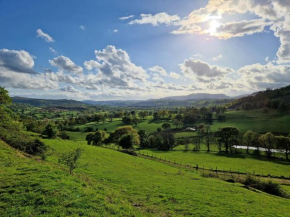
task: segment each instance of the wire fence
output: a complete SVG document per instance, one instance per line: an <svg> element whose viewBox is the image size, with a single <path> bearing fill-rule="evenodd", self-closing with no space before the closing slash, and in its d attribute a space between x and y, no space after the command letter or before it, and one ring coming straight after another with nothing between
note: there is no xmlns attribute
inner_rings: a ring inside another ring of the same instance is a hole
<svg viewBox="0 0 290 217"><path fill-rule="evenodd" d="M231 168L228 170L221 168L217 166L210 167L206 167L202 165L198 164L191 164L184 162L178 161L174 159L171 159L167 157L163 157L152 154L154 153L149 154L149 153L138 150L137 152L137 156L156 161L168 164L175 167L182 168L195 171L206 172L210 172L218 174L229 175L233 176L234 175L250 175L258 177L267 178L272 178L279 179L290 180L290 174L288 175L283 174L279 175L270 174L264 173L257 173L256 171L236 170L232 170ZM105 148L111 149L116 151L120 151L123 149L119 149L119 148L106 146Z"/></svg>

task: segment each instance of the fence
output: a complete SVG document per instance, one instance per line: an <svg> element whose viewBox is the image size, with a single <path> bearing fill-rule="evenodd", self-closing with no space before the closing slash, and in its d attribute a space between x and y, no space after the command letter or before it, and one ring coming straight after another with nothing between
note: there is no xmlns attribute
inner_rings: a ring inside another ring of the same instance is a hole
<svg viewBox="0 0 290 217"><path fill-rule="evenodd" d="M216 166L214 167L205 168L204 166L199 166L199 164L193 165L176 161L169 158L164 157L162 158L161 156L157 157L157 155L149 154L138 150L137 155L137 156L156 161L165 163L170 165L173 166L186 169L199 171L206 172L204 171L210 172L217 173L215 174L234 175L252 175L257 177L268 178L282 179L286 180L290 180L290 175L286 176L287 175L279 175L281 176L270 174L262 174L264 173L259 174L254 171L251 172L247 171L235 171L231 169L229 170L221 169ZM122 150L114 147L111 147L107 146L103 148L106 148L117 151L121 151Z"/></svg>

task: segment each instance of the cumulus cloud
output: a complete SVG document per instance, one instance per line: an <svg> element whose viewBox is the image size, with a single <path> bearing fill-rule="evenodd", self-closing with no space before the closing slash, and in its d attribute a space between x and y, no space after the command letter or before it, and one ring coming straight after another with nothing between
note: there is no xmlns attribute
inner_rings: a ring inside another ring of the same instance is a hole
<svg viewBox="0 0 290 217"><path fill-rule="evenodd" d="M169 75L170 77L176 79L178 79L182 76L179 74L174 72L170 72Z"/></svg>
<svg viewBox="0 0 290 217"><path fill-rule="evenodd" d="M126 20L130 19L134 17L134 15L130 15L130 16L121 17L118 19L122 20Z"/></svg>
<svg viewBox="0 0 290 217"><path fill-rule="evenodd" d="M167 76L167 73L165 69L161 67L156 65L157 66L152 67L148 69L150 72L154 72L160 74L158 75Z"/></svg>
<svg viewBox="0 0 290 217"><path fill-rule="evenodd" d="M54 42L54 40L51 36L46 33L44 33L41 29L37 29L36 31L37 35L37 37L39 37L43 39L47 42Z"/></svg>
<svg viewBox="0 0 290 217"><path fill-rule="evenodd" d="M26 51L22 50L19 51L15 50L2 49L0 52L0 85L6 87L26 89L51 89L59 87L56 82L52 81L43 74L38 73L33 69L34 65L34 61L32 56Z"/></svg>
<svg viewBox="0 0 290 217"><path fill-rule="evenodd" d="M222 39L227 39L235 37L241 37L245 35L251 35L257 33L263 32L266 26L270 26L270 28L274 33L276 37L280 38L281 45L277 53L277 62L282 64L290 62L290 36L289 38L290 30L289 31L290 23L290 5L288 0L217 0L209 0L208 4L204 7L193 11L179 22L180 28L171 33L178 34L205 34ZM251 13L259 17L259 19L247 20L224 23L220 23L222 19L223 15L228 15L245 14L247 13ZM214 26L211 26L212 22ZM210 28L205 27L210 26Z"/></svg>
<svg viewBox="0 0 290 217"><path fill-rule="evenodd" d="M60 90L65 92L76 93L80 93L80 91L71 86L64 86L66 87L61 87Z"/></svg>
<svg viewBox="0 0 290 217"><path fill-rule="evenodd" d="M226 39L236 37L241 37L245 35L251 35L255 33L259 33L264 31L265 26L272 24L261 19L257 19L255 20L248 20L250 21L245 20L238 22L231 22L223 24L221 24L218 28L217 26L216 32L212 33L212 35L217 37L221 39Z"/></svg>
<svg viewBox="0 0 290 217"><path fill-rule="evenodd" d="M59 56L51 60L49 60L49 62L51 65L56 67L62 70L76 74L82 74L83 72L83 68L77 65L67 57L63 56Z"/></svg>
<svg viewBox="0 0 290 217"><path fill-rule="evenodd" d="M113 30L114 33L118 33L119 31L116 29Z"/></svg>
<svg viewBox="0 0 290 217"><path fill-rule="evenodd" d="M152 24L153 26L157 26L161 24L170 25L175 24L180 21L180 17L176 15L167 15L169 14L162 12L164 13L159 13L154 15L150 14L141 14L141 19L139 19L133 20L129 22L130 25L135 24Z"/></svg>
<svg viewBox="0 0 290 217"><path fill-rule="evenodd" d="M79 26L81 30L85 30L87 28L83 25L81 25Z"/></svg>
<svg viewBox="0 0 290 217"><path fill-rule="evenodd" d="M116 49L116 46L109 45L105 49L101 50L95 50L96 60L91 60L84 63L85 67L89 70L95 69L97 71L97 75L93 74L90 74L87 79L87 83L91 85L107 85L113 87L117 87L122 88L124 87L129 88L138 89L137 82L141 83L145 82L148 77L147 73L143 68L132 63L130 58L127 52L121 49Z"/></svg>
<svg viewBox="0 0 290 217"><path fill-rule="evenodd" d="M256 88L257 89L265 88L270 87L280 87L288 85L290 82L290 66L288 65L274 65L273 63L269 62L267 64L263 65L258 63L256 64L249 65L242 67L237 71L240 77L240 82Z"/></svg>
<svg viewBox="0 0 290 217"><path fill-rule="evenodd" d="M207 81L207 79L212 78L217 78L222 77L225 75L235 71L232 69L227 67L223 67L212 65L209 64L200 60L192 58L184 60L184 63L180 64L180 68L183 73L185 77L192 79L196 79L200 81Z"/></svg>
<svg viewBox="0 0 290 217"><path fill-rule="evenodd" d="M15 50L1 49L0 52L0 69L3 70L13 71L14 72L21 73L36 74L37 72L33 69L34 65L34 61L32 56L26 51L22 50L19 51Z"/></svg>

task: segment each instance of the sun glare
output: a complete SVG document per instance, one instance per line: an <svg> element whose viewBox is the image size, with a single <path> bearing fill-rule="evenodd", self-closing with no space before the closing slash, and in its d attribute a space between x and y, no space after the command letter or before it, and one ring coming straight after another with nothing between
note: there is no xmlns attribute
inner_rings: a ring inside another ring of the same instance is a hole
<svg viewBox="0 0 290 217"><path fill-rule="evenodd" d="M211 35L212 34L216 33L217 28L222 24L218 21L216 20L211 20L209 23L209 27L208 31Z"/></svg>

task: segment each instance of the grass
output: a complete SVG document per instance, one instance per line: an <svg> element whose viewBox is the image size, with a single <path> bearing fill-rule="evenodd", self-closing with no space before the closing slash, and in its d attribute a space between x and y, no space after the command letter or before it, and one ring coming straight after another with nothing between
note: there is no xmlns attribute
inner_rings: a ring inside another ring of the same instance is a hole
<svg viewBox="0 0 290 217"><path fill-rule="evenodd" d="M154 150L144 150L140 152L145 153L151 155L155 155L158 157L162 157L162 159L170 159L171 162L175 162L185 164L189 164L195 166L198 164L200 168L204 167L207 169L211 168L216 169L216 167L220 170L228 170L244 172L248 172L258 174L268 175L269 174L278 176L283 175L290 178L290 162L281 161L279 160L269 159L263 156L259 156L243 154L230 154L211 152L213 153L208 153L204 151L200 152L195 152L191 151L193 148L192 144L189 148L190 151L184 151L184 146L178 146L172 151L167 152ZM202 150L207 150L204 146Z"/></svg>
<svg viewBox="0 0 290 217"><path fill-rule="evenodd" d="M132 156L108 149L84 145L80 142L56 140L43 140L53 149L53 154L47 157L47 162L41 162L26 158L16 153L1 143L0 162L0 175L1 179L0 186L0 216L38 216L42 214L49 216L77 216L81 215L88 216L284 216L289 212L290 200L262 193L257 193L244 188L239 184L232 184L217 179L203 178L199 173L175 168L165 164ZM76 176L69 176L68 172L57 165L58 155L63 152L79 147L83 146L84 152L80 161L81 167L75 170Z"/></svg>
<svg viewBox="0 0 290 217"><path fill-rule="evenodd" d="M121 216L142 216L142 213L134 207L131 203L116 195L120 194L109 187L104 186L101 182L96 182L85 177L70 176L68 173L56 165L27 158L20 153L13 150L0 141L0 216L41 216L110 216L114 215ZM109 197L114 198L112 203L107 201Z"/></svg>
<svg viewBox="0 0 290 217"><path fill-rule="evenodd" d="M226 121L222 122L214 121L210 128L215 131L219 128L229 126L233 126L238 128L242 132L246 132L247 130L251 130L262 133L267 132L271 132L290 133L290 115L286 115L286 114L276 110L271 110L267 113L262 113L261 110L255 110L251 111L232 111L225 113L226 117Z"/></svg>

